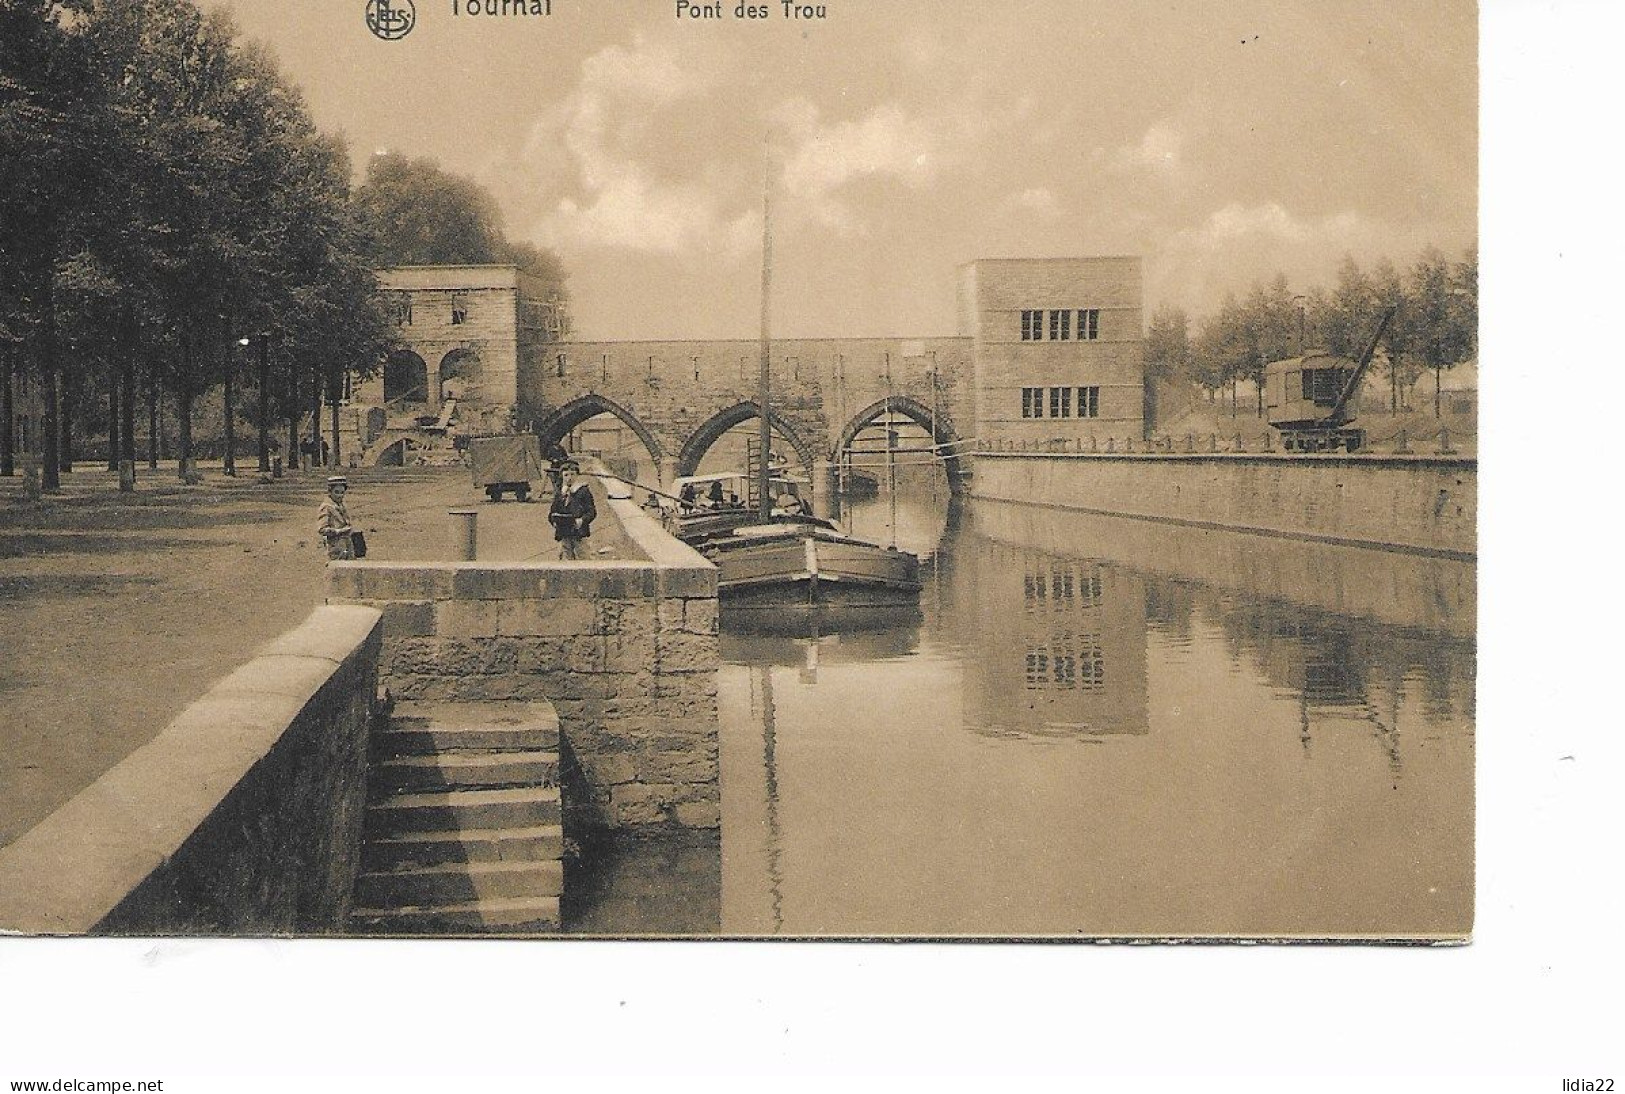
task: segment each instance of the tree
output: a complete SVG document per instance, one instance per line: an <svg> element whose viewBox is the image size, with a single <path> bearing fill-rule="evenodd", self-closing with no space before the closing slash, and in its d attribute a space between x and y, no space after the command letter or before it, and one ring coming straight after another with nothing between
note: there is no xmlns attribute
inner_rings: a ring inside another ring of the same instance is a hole
<svg viewBox="0 0 1625 1094"><path fill-rule="evenodd" d="M1326 349L1335 354L1351 357L1357 356L1362 351L1379 311L1377 286L1350 256L1345 256L1338 270L1336 282L1329 296L1324 298L1325 308L1317 325Z"/></svg>
<svg viewBox="0 0 1625 1094"><path fill-rule="evenodd" d="M488 191L471 180L444 171L433 159L411 159L396 153L383 153L370 160L365 181L357 188L355 200L372 241L371 255L378 266L510 263L544 283L544 297L568 301L564 269L556 255L529 242L507 239L496 203Z"/></svg>
<svg viewBox="0 0 1625 1094"><path fill-rule="evenodd" d="M1476 351L1476 321L1477 303L1476 252L1472 252L1460 263L1453 266L1436 248L1428 248L1409 271L1408 295L1411 305L1411 319L1416 331L1414 351L1421 365L1435 372L1434 416L1439 417L1443 370L1471 356Z"/></svg>
<svg viewBox="0 0 1625 1094"><path fill-rule="evenodd" d="M1292 292L1284 275L1278 273L1269 283L1255 283L1244 305L1240 323L1237 367L1254 383L1259 417L1264 417L1264 374L1267 363L1293 356L1297 340L1297 313Z"/></svg>
<svg viewBox="0 0 1625 1094"><path fill-rule="evenodd" d="M43 453L42 488L58 491L61 459L60 368L55 294L57 263L71 248L72 220L100 187L107 167L99 152L111 141L102 82L98 80L92 43L81 27L87 0L8 0L0 5L0 169L0 325L7 340L22 345L40 382L44 403L41 427Z"/></svg>
<svg viewBox="0 0 1625 1094"><path fill-rule="evenodd" d="M1235 383L1237 364L1244 349L1241 345L1241 308L1233 296L1227 294L1218 313L1205 319L1199 328L1195 343L1193 377L1208 393L1211 402L1216 392Z"/></svg>
<svg viewBox="0 0 1625 1094"><path fill-rule="evenodd" d="M1161 307L1154 313L1144 343L1144 420L1147 437L1155 427L1157 416L1157 384L1190 376L1192 359L1188 317L1183 310L1175 307Z"/></svg>
<svg viewBox="0 0 1625 1094"><path fill-rule="evenodd" d="M74 345L73 358L100 364L102 391L120 393L123 423L133 423L137 362L144 366L152 434L157 435L156 390L166 387L175 398L183 461L191 456L192 403L224 380L227 436L231 436L238 334L281 326L287 348L288 394L281 408L297 426L299 372L324 377L343 367L374 368L386 327L376 301L367 239L350 199L344 147L316 132L301 97L283 80L268 53L237 43L235 29L223 15L204 16L187 0L99 0L51 5L39 0L0 0L0 137L14 138L50 170L31 173L0 157L0 224L27 226L0 236L0 274L29 284L29 292L0 292L0 301L21 300L18 307L0 306L0 336L29 341L34 356L53 377L59 336ZM124 424L118 440L126 458L133 458L133 424ZM52 47L77 65L44 65ZM54 414L55 382L45 385ZM53 176L70 174L73 190Z"/></svg>
<svg viewBox="0 0 1625 1094"><path fill-rule="evenodd" d="M489 193L472 181L443 171L433 159L412 159L396 153L382 153L369 162L366 178L355 197L375 236L375 257L381 265L482 264L504 261L507 253L497 205Z"/></svg>
<svg viewBox="0 0 1625 1094"><path fill-rule="evenodd" d="M1376 268L1372 282L1374 295L1379 312L1392 310L1393 316L1383 336L1383 344L1387 353L1385 368L1390 380L1391 394L1391 413L1397 415L1401 407L1400 390L1413 384L1419 372L1412 355L1413 348L1424 333L1413 310L1406 286L1390 261L1384 259Z"/></svg>
<svg viewBox="0 0 1625 1094"><path fill-rule="evenodd" d="M291 225L290 246L282 255L285 266L279 282L284 290L268 325L290 372L286 408L294 420L303 416L296 392L303 387L314 405L324 391L335 404L345 372L365 377L373 374L391 347L394 329L380 300L368 255L366 230L360 209L348 199L349 161L340 142L320 138L304 141L289 160L295 178L284 194L283 218ZM336 459L338 439L335 421L332 450ZM305 376L293 374L303 361ZM313 434L319 434L320 422L313 422Z"/></svg>

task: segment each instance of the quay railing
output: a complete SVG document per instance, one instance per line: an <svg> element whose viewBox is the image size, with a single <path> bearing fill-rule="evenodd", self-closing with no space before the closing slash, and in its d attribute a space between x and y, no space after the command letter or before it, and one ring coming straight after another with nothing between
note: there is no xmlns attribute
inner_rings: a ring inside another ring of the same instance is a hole
<svg viewBox="0 0 1625 1094"><path fill-rule="evenodd" d="M977 443L970 451L975 454L997 455L1010 454L1117 455L1140 454L1266 454L1282 452L1275 430L1249 434L1238 431L1224 434L1210 433L1154 434L1150 437L1090 435L1086 437L1035 439L992 439ZM1453 456L1466 454L1461 446L1476 448L1477 431L1458 426L1442 426L1432 431L1414 433L1403 427L1377 437L1368 436L1356 454L1383 455Z"/></svg>

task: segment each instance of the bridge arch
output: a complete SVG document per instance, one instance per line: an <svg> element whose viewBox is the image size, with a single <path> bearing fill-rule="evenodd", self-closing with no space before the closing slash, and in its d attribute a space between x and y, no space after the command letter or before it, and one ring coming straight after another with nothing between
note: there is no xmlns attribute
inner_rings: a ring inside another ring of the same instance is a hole
<svg viewBox="0 0 1625 1094"><path fill-rule="evenodd" d="M652 432L633 414L615 402L599 394L591 393L579 397L565 404L536 424L534 428L544 452L551 446L562 442L577 426L604 413L613 415L631 429L643 444L657 468L666 453Z"/></svg>
<svg viewBox="0 0 1625 1094"><path fill-rule="evenodd" d="M938 446L948 445L960 440L950 420L940 413L934 415L930 409L911 397L894 395L877 401L857 413L844 427L830 456L831 463L839 463L862 430L884 414L900 414L910 419L932 436L933 443ZM955 494L963 493L967 486L958 447L946 449L943 464L951 492Z"/></svg>
<svg viewBox="0 0 1625 1094"><path fill-rule="evenodd" d="M759 405L754 401L745 401L719 411L697 429L683 446L678 458L676 474L681 477L695 474L703 457L722 435L739 424L760 417ZM776 412L770 411L769 419L771 428L791 444L803 469L810 472L817 458L816 449L806 442L792 424Z"/></svg>

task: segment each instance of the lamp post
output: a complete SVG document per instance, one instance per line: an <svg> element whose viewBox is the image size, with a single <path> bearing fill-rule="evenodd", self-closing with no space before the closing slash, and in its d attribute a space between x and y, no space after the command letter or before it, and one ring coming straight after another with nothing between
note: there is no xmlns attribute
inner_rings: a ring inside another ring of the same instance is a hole
<svg viewBox="0 0 1625 1094"><path fill-rule="evenodd" d="M246 347L253 342L258 342L258 380L259 402L258 425L258 470L264 474L271 471L268 430L269 408L267 345L269 336L268 332L257 332L239 339L239 345Z"/></svg>

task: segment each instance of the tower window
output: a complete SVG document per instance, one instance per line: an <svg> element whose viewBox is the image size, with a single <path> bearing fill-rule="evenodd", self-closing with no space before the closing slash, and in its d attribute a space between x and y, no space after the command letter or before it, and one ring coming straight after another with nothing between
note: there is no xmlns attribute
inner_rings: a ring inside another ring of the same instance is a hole
<svg viewBox="0 0 1625 1094"><path fill-rule="evenodd" d="M1044 407L1045 389L1040 387L1024 387L1022 391L1022 418L1044 418Z"/></svg>
<svg viewBox="0 0 1625 1094"><path fill-rule="evenodd" d="M1094 418L1099 416L1099 386L1089 386L1077 388L1077 398L1078 418Z"/></svg>

